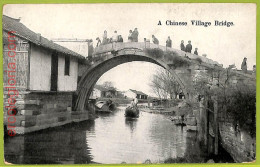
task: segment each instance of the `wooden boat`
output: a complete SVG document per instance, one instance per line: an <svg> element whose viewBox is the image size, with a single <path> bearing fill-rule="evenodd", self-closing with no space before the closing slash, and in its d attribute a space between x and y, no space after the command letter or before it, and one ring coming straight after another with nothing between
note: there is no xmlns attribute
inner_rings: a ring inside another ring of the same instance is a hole
<svg viewBox="0 0 260 167"><path fill-rule="evenodd" d="M139 112L138 108L132 107L127 107L125 110L125 117L130 117L135 118L139 117Z"/></svg>
<svg viewBox="0 0 260 167"><path fill-rule="evenodd" d="M116 105L117 104L113 103L114 102L110 99L106 101L109 108L109 110L113 111L116 110Z"/></svg>
<svg viewBox="0 0 260 167"><path fill-rule="evenodd" d="M170 120L174 122L175 125L180 126L185 126L186 124L185 120L183 120L185 119L180 116L173 116L175 117L170 117Z"/></svg>
<svg viewBox="0 0 260 167"><path fill-rule="evenodd" d="M109 108L109 103L108 105L107 101L98 101L97 103L96 101L95 107L96 105L96 110L97 112L108 113L112 113L112 112Z"/></svg>

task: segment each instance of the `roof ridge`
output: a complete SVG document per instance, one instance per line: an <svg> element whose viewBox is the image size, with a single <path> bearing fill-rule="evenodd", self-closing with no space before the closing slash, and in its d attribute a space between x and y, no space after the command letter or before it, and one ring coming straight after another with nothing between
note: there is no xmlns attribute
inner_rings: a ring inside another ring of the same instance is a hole
<svg viewBox="0 0 260 167"><path fill-rule="evenodd" d="M11 17L3 14L3 17L7 17L14 20L18 22L20 22L21 18L20 20L20 16L18 19L16 18Z"/></svg>
<svg viewBox="0 0 260 167"><path fill-rule="evenodd" d="M41 40L39 42L37 38L38 34L27 27L17 19L4 15L3 16L3 30L6 31L11 32L9 31L13 31L15 32L11 34L13 34L31 42L39 46L41 46L55 51L73 56L74 56L81 59L85 59L85 57L65 47L53 42L47 38L43 36L41 36Z"/></svg>

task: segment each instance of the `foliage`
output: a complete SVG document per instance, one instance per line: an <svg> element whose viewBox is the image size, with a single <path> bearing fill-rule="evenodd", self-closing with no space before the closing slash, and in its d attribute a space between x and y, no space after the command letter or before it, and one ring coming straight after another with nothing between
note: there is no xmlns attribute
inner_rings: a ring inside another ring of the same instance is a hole
<svg viewBox="0 0 260 167"><path fill-rule="evenodd" d="M101 61L101 62L105 60L105 57L102 55L97 55L91 59L93 60L91 61L96 62Z"/></svg>
<svg viewBox="0 0 260 167"><path fill-rule="evenodd" d="M172 59L172 64L170 64L171 67L175 69L179 67L186 67L190 66L191 62L190 64L190 61L187 60L178 56L173 56Z"/></svg>
<svg viewBox="0 0 260 167"><path fill-rule="evenodd" d="M243 90L235 90L227 97L226 108L227 113L231 115L234 119L234 125L238 124L240 128L245 130L249 132L251 136L255 136L256 126L255 118L256 114L256 92L245 87Z"/></svg>
<svg viewBox="0 0 260 167"><path fill-rule="evenodd" d="M240 128L249 132L253 137L255 134L255 125L256 105L255 107L256 99L256 94L255 87L250 86L242 83L234 85L232 82L235 75L234 70L232 70L233 66L229 66L228 68L221 70L214 70L206 72L201 71L202 74L198 74L195 78L193 85L198 93L198 94L202 95L211 96L215 96L218 102L219 106L219 112L226 111L228 117L234 118L234 122L233 122L235 126L238 124ZM216 83L213 82L215 79Z"/></svg>
<svg viewBox="0 0 260 167"><path fill-rule="evenodd" d="M200 65L202 63L202 59L198 57L195 59Z"/></svg>
<svg viewBox="0 0 260 167"><path fill-rule="evenodd" d="M104 87L108 89L115 89L116 91L116 89L113 82L109 81L105 81L102 85Z"/></svg>
<svg viewBox="0 0 260 167"><path fill-rule="evenodd" d="M149 48L145 50L146 53L155 58L156 58L156 59L165 57L166 58L168 62L172 62L168 65L170 66L175 69L175 68L182 67L186 67L190 66L191 62L186 59L179 56L177 52L172 51L168 51L164 52L164 51L158 48L155 48L151 49Z"/></svg>
<svg viewBox="0 0 260 167"><path fill-rule="evenodd" d="M198 94L203 95L207 92L205 91L208 90L210 85L209 78L211 77L204 71L200 71L196 74L195 75L193 79L193 86Z"/></svg>
<svg viewBox="0 0 260 167"><path fill-rule="evenodd" d="M167 60L173 62L174 61L174 57L179 56L177 52L173 51L168 51L164 52L164 54Z"/></svg>
<svg viewBox="0 0 260 167"><path fill-rule="evenodd" d="M150 49L145 49L145 52L151 56L157 59L160 58L162 58L164 54L163 50L162 50L159 48L154 48L152 49L148 48Z"/></svg>

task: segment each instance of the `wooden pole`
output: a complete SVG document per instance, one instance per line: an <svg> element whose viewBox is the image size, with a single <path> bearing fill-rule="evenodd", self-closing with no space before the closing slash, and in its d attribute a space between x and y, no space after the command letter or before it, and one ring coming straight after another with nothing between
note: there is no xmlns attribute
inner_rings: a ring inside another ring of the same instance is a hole
<svg viewBox="0 0 260 167"><path fill-rule="evenodd" d="M214 124L215 128L214 129L215 138L214 142L215 140L214 145L214 151L215 155L218 155L218 103L216 99L214 99Z"/></svg>
<svg viewBox="0 0 260 167"><path fill-rule="evenodd" d="M208 147L209 147L208 144L208 134L209 136L208 126L209 122L208 121L208 110L207 112L208 104L208 97L209 96L205 95L205 101L204 102L205 106L204 104L205 110L204 108L205 118L205 123L204 121L205 125L204 123L205 128L204 141L205 145Z"/></svg>

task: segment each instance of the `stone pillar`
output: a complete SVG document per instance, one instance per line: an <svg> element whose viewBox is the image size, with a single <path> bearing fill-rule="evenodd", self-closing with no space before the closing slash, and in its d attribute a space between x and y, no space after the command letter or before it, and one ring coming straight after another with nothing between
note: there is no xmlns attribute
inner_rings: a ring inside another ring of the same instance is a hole
<svg viewBox="0 0 260 167"><path fill-rule="evenodd" d="M218 155L218 103L216 99L214 99L214 123L215 129L214 127L215 132L214 130L215 135L214 150L215 155Z"/></svg>

